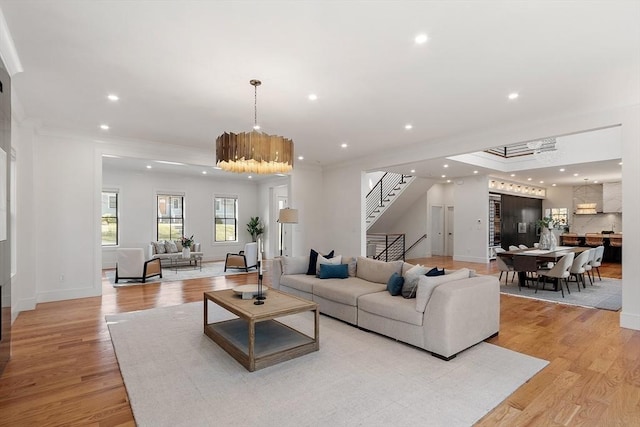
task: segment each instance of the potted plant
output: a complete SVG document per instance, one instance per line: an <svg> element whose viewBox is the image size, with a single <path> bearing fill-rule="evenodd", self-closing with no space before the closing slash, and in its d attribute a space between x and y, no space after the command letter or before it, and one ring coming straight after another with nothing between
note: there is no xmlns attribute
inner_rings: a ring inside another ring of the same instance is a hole
<svg viewBox="0 0 640 427"><path fill-rule="evenodd" d="M258 237L263 234L265 230L264 226L260 220L258 216L254 217L250 217L250 221L247 224L247 230L251 236L253 242L256 242Z"/></svg>

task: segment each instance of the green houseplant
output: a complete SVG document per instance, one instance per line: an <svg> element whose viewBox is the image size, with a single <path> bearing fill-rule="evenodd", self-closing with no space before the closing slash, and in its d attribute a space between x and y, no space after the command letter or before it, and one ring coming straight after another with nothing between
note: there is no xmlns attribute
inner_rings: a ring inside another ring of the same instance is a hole
<svg viewBox="0 0 640 427"><path fill-rule="evenodd" d="M250 217L250 221L247 224L247 230L251 236L253 242L256 242L258 237L263 234L265 230L264 226L260 220L258 216L254 217Z"/></svg>

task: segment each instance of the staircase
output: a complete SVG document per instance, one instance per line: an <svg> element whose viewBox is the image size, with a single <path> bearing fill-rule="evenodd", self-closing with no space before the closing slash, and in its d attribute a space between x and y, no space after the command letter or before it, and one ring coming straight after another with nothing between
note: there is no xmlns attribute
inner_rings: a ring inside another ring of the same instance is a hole
<svg viewBox="0 0 640 427"><path fill-rule="evenodd" d="M388 172L384 174L374 187L370 191L367 195L366 200L366 215L365 220L368 230L393 202L408 186L416 177L407 175Z"/></svg>

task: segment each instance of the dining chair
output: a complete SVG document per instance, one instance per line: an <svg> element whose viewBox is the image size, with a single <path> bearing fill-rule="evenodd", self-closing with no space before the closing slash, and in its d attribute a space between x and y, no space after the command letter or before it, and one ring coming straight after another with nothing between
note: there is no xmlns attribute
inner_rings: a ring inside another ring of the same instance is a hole
<svg viewBox="0 0 640 427"><path fill-rule="evenodd" d="M567 279L570 277L570 269L574 261L575 253L571 252L559 259L554 267L548 270L546 269L539 269L537 273L538 275L538 280L536 283L535 293L537 293L539 283L543 278L552 278L558 280L558 285L564 299L564 292L562 286L563 280L569 294L570 292ZM545 281L543 280L543 289L544 291Z"/></svg>
<svg viewBox="0 0 640 427"><path fill-rule="evenodd" d="M596 270L598 274L600 281L602 280L600 275L599 268L601 266L604 253L604 246L597 246L599 247L595 248L595 253L594 260L590 263L592 267L592 276L593 274L593 270Z"/></svg>
<svg viewBox="0 0 640 427"><path fill-rule="evenodd" d="M622 247L622 234L610 234L609 236L610 246L615 247Z"/></svg>
<svg viewBox="0 0 640 427"><path fill-rule="evenodd" d="M518 247L520 249L529 249L529 247L523 244L519 244Z"/></svg>
<svg viewBox="0 0 640 427"><path fill-rule="evenodd" d="M580 245L580 241L579 241L577 233L563 233L561 236L563 245L571 245L576 246Z"/></svg>
<svg viewBox="0 0 640 427"><path fill-rule="evenodd" d="M586 289L584 275L586 271L586 266L589 260L591 250L585 250L575 257L571 266L570 271L570 276L575 276L577 285L580 292L580 284L581 282Z"/></svg>
<svg viewBox="0 0 640 427"><path fill-rule="evenodd" d="M499 280L500 281L502 276L505 271L506 273L505 286L509 279L509 273L513 271L513 275L511 281L512 283L516 274L514 270L513 264L511 260L498 256L496 258L496 263L500 271ZM506 251L501 248L497 248L494 250L496 254L498 254Z"/></svg>
<svg viewBox="0 0 640 427"><path fill-rule="evenodd" d="M520 249L519 247L514 245L510 245L509 247L509 251L519 250Z"/></svg>
<svg viewBox="0 0 640 427"><path fill-rule="evenodd" d="M585 266L585 269L591 285L593 286L593 281L592 272L593 268L592 263L594 262L596 254L596 248L594 248L589 250L589 255L587 263Z"/></svg>

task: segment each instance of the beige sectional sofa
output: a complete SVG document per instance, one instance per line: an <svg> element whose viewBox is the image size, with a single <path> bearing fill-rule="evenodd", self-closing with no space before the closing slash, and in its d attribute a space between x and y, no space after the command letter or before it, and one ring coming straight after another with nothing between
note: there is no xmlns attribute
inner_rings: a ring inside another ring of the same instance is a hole
<svg viewBox="0 0 640 427"><path fill-rule="evenodd" d="M400 261L386 262L360 257L342 257L342 263L349 265L349 277L324 279L306 274L309 262L309 256L276 258L273 263L272 287L317 302L321 313L334 317L364 329L376 332L429 351L435 356L449 361L461 351L497 334L499 330L500 300L498 278L491 276L477 276L473 270L447 271L444 276L419 279L416 298L405 298L391 295L387 290L387 283L393 272L404 275L413 265Z"/></svg>

